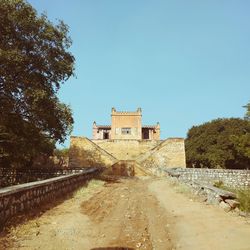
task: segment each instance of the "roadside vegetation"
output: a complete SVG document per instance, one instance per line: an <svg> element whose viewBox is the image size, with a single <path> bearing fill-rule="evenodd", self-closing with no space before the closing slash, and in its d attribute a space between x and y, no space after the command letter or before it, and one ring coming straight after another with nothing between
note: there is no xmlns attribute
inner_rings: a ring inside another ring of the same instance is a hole
<svg viewBox="0 0 250 250"><path fill-rule="evenodd" d="M214 186L231 192L235 193L237 197L237 199L240 203L240 205L239 209L245 212L250 212L250 188L234 188L226 186L222 181L218 181L214 183Z"/></svg>
<svg viewBox="0 0 250 250"><path fill-rule="evenodd" d="M194 126L188 131L187 138L185 142L186 149L187 165L188 167L203 168L211 168L234 169L246 169L250 167L250 103L244 107L248 109L244 119L237 118L219 119L210 121L198 126Z"/></svg>
<svg viewBox="0 0 250 250"><path fill-rule="evenodd" d="M250 188L246 189L242 189L233 191L236 192L237 198L240 203L240 208L241 210L249 213L250 211Z"/></svg>

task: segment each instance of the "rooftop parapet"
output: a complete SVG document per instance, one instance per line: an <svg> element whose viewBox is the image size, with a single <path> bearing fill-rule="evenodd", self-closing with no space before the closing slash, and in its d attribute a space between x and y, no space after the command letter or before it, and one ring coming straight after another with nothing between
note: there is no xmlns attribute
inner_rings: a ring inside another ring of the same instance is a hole
<svg viewBox="0 0 250 250"><path fill-rule="evenodd" d="M135 111L115 111L117 110L113 107L111 111L111 116L114 115L124 115L122 116L127 115L140 115L141 117L142 113L142 109L141 108L137 108L137 110Z"/></svg>

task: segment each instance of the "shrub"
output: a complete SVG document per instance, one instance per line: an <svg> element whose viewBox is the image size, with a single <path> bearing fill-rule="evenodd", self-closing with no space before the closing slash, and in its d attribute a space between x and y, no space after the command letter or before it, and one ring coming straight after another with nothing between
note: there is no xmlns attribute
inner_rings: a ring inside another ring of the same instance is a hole
<svg viewBox="0 0 250 250"><path fill-rule="evenodd" d="M237 190L236 195L237 193L237 197L240 203L240 209L243 211L250 212L250 189L244 189L240 190Z"/></svg>

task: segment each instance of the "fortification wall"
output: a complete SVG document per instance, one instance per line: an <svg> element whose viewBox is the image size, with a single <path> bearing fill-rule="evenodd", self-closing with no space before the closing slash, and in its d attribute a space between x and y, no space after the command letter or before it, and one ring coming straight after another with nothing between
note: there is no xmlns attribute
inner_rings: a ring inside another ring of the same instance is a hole
<svg viewBox="0 0 250 250"><path fill-rule="evenodd" d="M176 177L182 181L199 181L206 184L214 184L215 182L222 181L223 184L230 187L250 187L250 170L246 170L226 169L205 169L191 168L188 168L184 169L167 169L166 173ZM164 173L165 169L161 169L161 173Z"/></svg>
<svg viewBox="0 0 250 250"><path fill-rule="evenodd" d="M69 161L69 166L70 168L74 168L79 167L77 168L92 167L108 167L114 164L117 160L117 159L93 142L87 138L85 137L78 137L72 136L70 139Z"/></svg>
<svg viewBox="0 0 250 250"><path fill-rule="evenodd" d="M136 159L140 164L142 166L146 168L157 168L159 167L170 168L176 167L181 168L186 168L185 152L184 139L182 138L168 138L162 142L154 148L144 154L140 156Z"/></svg>
<svg viewBox="0 0 250 250"><path fill-rule="evenodd" d="M153 140L92 140L94 143L106 151L119 160L132 160L136 158L140 155L143 154L152 149L161 143L161 141Z"/></svg>

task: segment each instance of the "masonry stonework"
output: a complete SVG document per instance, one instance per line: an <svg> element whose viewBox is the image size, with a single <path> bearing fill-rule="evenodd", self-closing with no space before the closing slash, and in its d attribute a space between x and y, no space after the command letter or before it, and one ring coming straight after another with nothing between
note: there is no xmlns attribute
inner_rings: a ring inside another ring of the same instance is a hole
<svg viewBox="0 0 250 250"><path fill-rule="evenodd" d="M154 168L162 167L167 168L182 168L186 166L185 154L184 139L182 138L168 138L151 150L146 152L145 154L141 154L136 160L140 163L142 167L151 169Z"/></svg>
<svg viewBox="0 0 250 250"><path fill-rule="evenodd" d="M153 173L156 175L169 175L175 177L184 182L189 181L199 182L212 185L216 183L221 181L223 185L230 187L237 188L245 188L243 187L250 188L250 170L228 169L219 169L197 168L187 168L183 169L179 168L168 168L170 169L159 168Z"/></svg>
<svg viewBox="0 0 250 250"><path fill-rule="evenodd" d="M92 143L93 142L100 147L111 154L111 155L120 160L135 160L136 158L152 149L161 143L161 141L157 140L123 140L119 139L121 140L92 140Z"/></svg>
<svg viewBox="0 0 250 250"><path fill-rule="evenodd" d="M84 137L78 137L72 136L70 140L69 162L69 164L70 168L83 167L81 168L88 167L109 167L113 165L117 160L116 158L106 151L90 140L88 138Z"/></svg>
<svg viewBox="0 0 250 250"><path fill-rule="evenodd" d="M0 230L2 226L3 227L7 220L20 213L26 211L39 207L43 204L54 200L58 197L62 197L67 194L68 194L84 184L87 180L95 176L99 173L98 169L92 168L93 169L84 170L84 172L80 173L71 174L64 176L57 177L41 181L32 182L18 185L11 186L4 188L0 189Z"/></svg>

